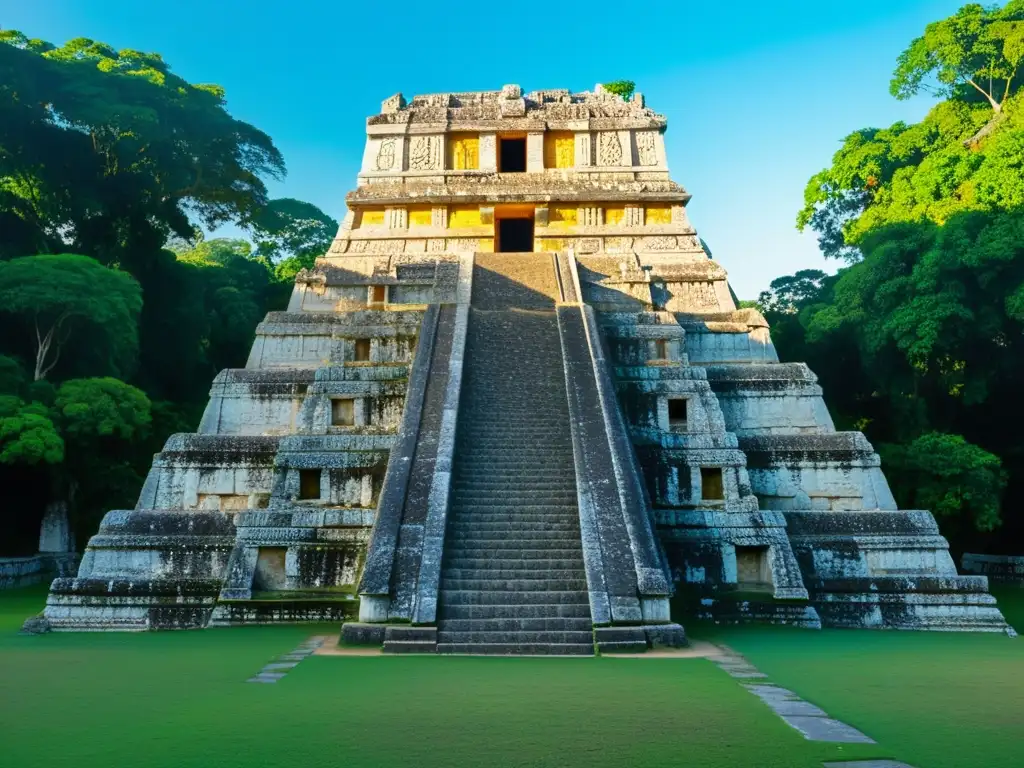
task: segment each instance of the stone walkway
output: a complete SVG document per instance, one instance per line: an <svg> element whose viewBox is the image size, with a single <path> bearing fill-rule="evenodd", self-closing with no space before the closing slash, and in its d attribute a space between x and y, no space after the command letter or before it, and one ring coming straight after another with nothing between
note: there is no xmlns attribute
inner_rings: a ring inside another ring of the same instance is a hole
<svg viewBox="0 0 1024 768"><path fill-rule="evenodd" d="M831 717L823 710L801 699L793 692L771 684L754 682L767 679L767 675L758 670L742 656L723 646L719 646L719 655L709 656L710 660L732 677L744 681L744 687L758 697L789 725L798 731L808 740L838 743L854 743L875 744L874 740L852 727ZM896 768L902 764L876 761L872 763L843 763L850 768Z"/></svg>
<svg viewBox="0 0 1024 768"><path fill-rule="evenodd" d="M302 643L292 651L265 665L259 673L245 682L252 683L275 683L282 678L302 661L317 650L324 643L325 637L312 637Z"/></svg>

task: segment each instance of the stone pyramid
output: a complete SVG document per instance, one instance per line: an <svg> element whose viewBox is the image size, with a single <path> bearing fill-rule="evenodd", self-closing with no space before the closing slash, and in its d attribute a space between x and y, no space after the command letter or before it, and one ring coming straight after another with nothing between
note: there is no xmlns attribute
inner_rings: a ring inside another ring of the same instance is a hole
<svg viewBox="0 0 1024 768"><path fill-rule="evenodd" d="M683 610L721 621L762 620L807 626L1007 631L984 577L959 575L930 512L897 510L875 452L861 433L836 432L813 373L802 363L779 363L763 316L735 306L723 268L706 254L685 212L690 195L669 177L664 148L666 121L635 94L629 101L608 92L534 91L507 86L498 91L390 97L369 120L362 166L337 238L313 271L299 274L287 311L270 313L259 327L247 366L218 374L198 433L173 435L156 457L135 509L111 511L89 543L77 577L54 581L44 616L54 630L134 630L291 621L343 621L346 641L379 643L389 652L588 654L684 643Z"/></svg>

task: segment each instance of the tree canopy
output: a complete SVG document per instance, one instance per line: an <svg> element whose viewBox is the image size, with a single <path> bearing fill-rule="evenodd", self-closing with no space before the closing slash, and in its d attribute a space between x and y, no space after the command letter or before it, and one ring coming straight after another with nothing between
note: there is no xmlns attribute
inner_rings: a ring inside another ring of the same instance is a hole
<svg viewBox="0 0 1024 768"><path fill-rule="evenodd" d="M116 269L107 268L89 257L71 254L25 256L0 263L0 312L16 315L30 335L35 359L33 379L44 379L60 361L63 348L70 343L88 344L93 356L102 355L103 368L123 375L133 373L138 349L138 320L142 305L141 287L131 276Z"/></svg>
<svg viewBox="0 0 1024 768"><path fill-rule="evenodd" d="M256 327L267 311L285 308L294 275L327 251L338 224L315 206L295 199L270 200L266 184L284 177L284 160L268 135L230 114L222 87L186 81L159 55L78 38L59 46L10 30L0 32L0 481L9 491L9 507L38 521L45 507L62 510L75 522L80 545L106 509L133 504L152 458L170 432L195 429L213 378L221 368L244 366ZM39 538L23 526L16 537L0 537L0 555L30 552ZM204 237L202 232L230 223L254 241Z"/></svg>
<svg viewBox="0 0 1024 768"><path fill-rule="evenodd" d="M905 99L925 90L937 96L967 98L980 95L998 114L1016 82L1024 55L1024 0L1011 0L1002 7L987 7L974 3L966 5L951 17L929 24L923 36L916 38L900 56L890 86L890 91L896 98Z"/></svg>
<svg viewBox="0 0 1024 768"><path fill-rule="evenodd" d="M831 165L811 178L805 190L805 203L797 218L798 229L813 228L825 255L853 262L861 257L860 244L868 232L889 224L929 221L941 224L958 212L1012 210L1024 204L1024 111L1021 107L1019 65L1024 54L1024 0L1014 0L1001 9L987 9L975 4L965 6L953 17L933 24L901 55L892 84L893 93L904 98L927 86L930 75L939 84L933 90L948 97L936 105L921 123L910 125L899 121L888 128L866 128L850 133L834 156ZM971 84L993 91L984 99ZM996 94L994 90L998 75L1005 76Z"/></svg>
<svg viewBox="0 0 1024 768"><path fill-rule="evenodd" d="M903 98L927 87L943 97L920 123L857 130L848 136L828 167L810 179L797 224L817 231L824 254L848 262L835 276L809 270L777 279L759 299L782 360L805 360L818 374L838 427L863 429L878 448L895 494L902 506L932 508L956 547L1000 545L984 535L1002 525L1012 533L1024 533L1024 517L1001 502L1024 489L1024 452L1017 438L1024 426L1024 407L1016 384L1024 378L1024 108L1018 66L1024 53L1024 0L1015 0L998 9L969 4L948 19L933 23L898 59L892 94Z"/></svg>
<svg viewBox="0 0 1024 768"><path fill-rule="evenodd" d="M131 262L141 245L146 253L171 233L187 237L192 231L190 213L208 226L249 217L268 202L263 179L282 177L284 160L267 135L227 113L223 89L212 85L194 85L174 74L159 55L117 49L82 37L58 47L12 30L0 32L0 202L6 223L18 232L16 255L67 250L92 255L109 264Z"/></svg>

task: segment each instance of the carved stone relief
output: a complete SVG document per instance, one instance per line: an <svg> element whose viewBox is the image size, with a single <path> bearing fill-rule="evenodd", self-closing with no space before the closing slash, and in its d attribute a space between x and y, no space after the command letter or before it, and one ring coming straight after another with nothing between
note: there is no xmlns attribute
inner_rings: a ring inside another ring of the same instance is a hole
<svg viewBox="0 0 1024 768"><path fill-rule="evenodd" d="M651 131L644 131L636 133L636 143L637 147L639 164L642 166L654 166L658 164L655 134Z"/></svg>
<svg viewBox="0 0 1024 768"><path fill-rule="evenodd" d="M395 143L395 138L386 138L381 141L376 158L376 170L381 171L388 171L392 169L395 163L396 150Z"/></svg>
<svg viewBox="0 0 1024 768"><path fill-rule="evenodd" d="M611 131L599 133L598 164L602 166L618 166L622 164L623 151L621 143L617 132Z"/></svg>
<svg viewBox="0 0 1024 768"><path fill-rule="evenodd" d="M433 136L416 136L411 139L410 145L409 166L410 170L434 170L440 168L440 142L438 138Z"/></svg>
<svg viewBox="0 0 1024 768"><path fill-rule="evenodd" d="M699 309L718 308L719 304L718 297L715 291L713 283L707 282L677 283L678 293L683 294L684 308L691 309Z"/></svg>
<svg viewBox="0 0 1024 768"><path fill-rule="evenodd" d="M656 251L669 250L677 249L677 241L675 236L654 236L652 237L645 237L641 239L639 245L642 250Z"/></svg>

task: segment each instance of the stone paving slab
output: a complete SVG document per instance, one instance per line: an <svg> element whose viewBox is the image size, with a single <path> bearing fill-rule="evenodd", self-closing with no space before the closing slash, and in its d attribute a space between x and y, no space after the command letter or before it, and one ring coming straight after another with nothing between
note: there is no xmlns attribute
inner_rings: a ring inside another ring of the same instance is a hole
<svg viewBox="0 0 1024 768"><path fill-rule="evenodd" d="M807 740L841 743L859 743L872 744L876 742L851 726L829 717L823 716L805 716L787 715L781 717L785 722L800 732Z"/></svg>
<svg viewBox="0 0 1024 768"><path fill-rule="evenodd" d="M759 698L786 723L798 731L808 740L838 743L876 743L875 741L851 726L829 717L824 710L802 699L792 691L774 684L743 684L746 689ZM757 670L748 660L729 649L722 647L720 655L711 659L720 668L735 679L766 679L767 675ZM849 765L853 768L876 768L875 766L865 765L860 767L854 764L835 764ZM881 764L877 768L887 767Z"/></svg>
<svg viewBox="0 0 1024 768"><path fill-rule="evenodd" d="M326 638L322 637L315 637L302 643L291 651L278 657L275 661L267 663L259 673L245 682L253 683L275 683L282 678L293 668L323 645Z"/></svg>

